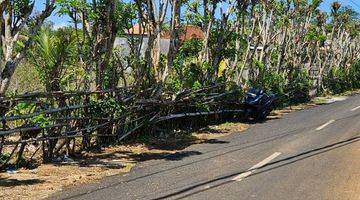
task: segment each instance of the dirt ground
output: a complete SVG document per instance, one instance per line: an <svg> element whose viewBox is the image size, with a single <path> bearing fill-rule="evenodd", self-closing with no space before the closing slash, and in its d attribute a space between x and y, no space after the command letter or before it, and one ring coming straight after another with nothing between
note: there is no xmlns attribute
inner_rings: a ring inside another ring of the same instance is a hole
<svg viewBox="0 0 360 200"><path fill-rule="evenodd" d="M6 172L4 173L0 173L0 199L40 199L45 198L52 193L60 190L65 187L69 187L98 180L103 177L128 172L135 165L136 161L131 156L133 153L134 155L138 152L146 152L150 150L140 144L136 146L122 146L106 148L102 152L89 154L84 154L84 158L74 160L70 159L61 162L49 164L42 164L37 168L32 170L20 169L13 173Z"/></svg>
<svg viewBox="0 0 360 200"><path fill-rule="evenodd" d="M92 182L99 180L104 177L120 174L128 172L139 162L154 159L165 159L170 155L180 151L190 145L206 142L229 134L246 130L249 126L248 124L238 123L226 123L215 126L210 126L189 134L185 137L175 137L172 139L166 139L166 142L156 141L152 141L150 145L139 144L121 145L105 148L95 152L83 152L81 159L80 158L74 159L69 158L55 163L41 165L37 168L32 170L23 169L19 169L13 172L12 171L0 173L0 199L42 199L47 197L51 194L64 188Z"/></svg>

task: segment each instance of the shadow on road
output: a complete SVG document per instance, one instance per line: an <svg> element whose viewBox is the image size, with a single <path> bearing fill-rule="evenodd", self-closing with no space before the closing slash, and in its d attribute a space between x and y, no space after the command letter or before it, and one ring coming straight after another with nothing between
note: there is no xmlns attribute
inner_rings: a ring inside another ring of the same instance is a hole
<svg viewBox="0 0 360 200"><path fill-rule="evenodd" d="M254 147L283 138L288 137L286 136L294 135L302 133L307 129L315 128L317 125L316 126L304 128L297 129L290 131L283 132L274 136L268 137L254 143L252 142L243 142L237 143L216 149L204 152L201 154L208 154L222 150L230 149L230 150L212 155L183 164L149 173L123 181L113 183L109 185L89 191L82 193L75 194L63 199L71 199L76 198L102 190L114 187L124 183L128 183L159 174L174 170L194 164L198 163L219 157L225 155L239 151ZM159 164L147 166L149 167L153 167ZM234 149L230 148L238 147ZM229 177L234 176L233 174ZM247 146L240 146L245 145Z"/></svg>
<svg viewBox="0 0 360 200"><path fill-rule="evenodd" d="M133 158L138 161L144 161L149 160L162 159L175 161L176 160L180 160L186 157L188 157L196 155L201 155L202 153L198 151L181 151L183 152L167 153L162 153L156 154L152 153L148 154L149 153L144 153L137 155L137 156Z"/></svg>
<svg viewBox="0 0 360 200"><path fill-rule="evenodd" d="M262 169L267 168L267 169L251 174L250 176L255 176L259 174L283 167L284 166L292 164L305 159L310 158L317 155L328 152L332 150L346 146L356 142L360 142L360 136L356 136L345 140L307 151L291 156L269 163L261 167L253 169L251 170L258 170ZM180 196L174 199L181 199L186 198L199 193L222 186L223 185L233 182L230 178L234 178L233 177L249 171L246 170L242 171L223 176L207 181L193 185L172 193L159 197L152 199L155 200L168 199L168 198ZM209 184L214 184L207 188L199 187L208 185Z"/></svg>
<svg viewBox="0 0 360 200"><path fill-rule="evenodd" d="M118 182L113 183L104 187L103 187L82 193L75 194L64 199L70 199L75 198L105 189L111 188L124 183L127 183L152 176L191 165L232 153L261 145L287 137L305 133L308 130L312 130L320 125L324 124L322 122L312 126L304 127L296 129L289 131L285 131L270 137L266 137L259 141L253 142L240 142L225 146L215 149L209 151L201 152L202 155L206 155L215 152L222 151L228 149L227 151L218 153L214 155L210 155L193 161L165 169L160 170L126 180ZM262 167L262 168L282 162L282 166L285 165L284 163L290 164L297 161L320 154L345 145L355 142L359 141L360 136L350 139L315 149L293 156L274 162L268 164ZM212 183L230 178L239 174L246 172L247 170L231 174L198 184L188 187L172 194L167 195L163 197L155 198L158 199L163 199L179 195L190 191L207 184ZM207 189L200 190L193 194L199 193L228 183L232 181L226 181ZM336 121L340 121L359 116L360 114L358 113L338 119ZM147 167L153 167L159 164L150 165ZM252 174L255 175L263 172L259 172ZM308 155L306 157L303 155Z"/></svg>

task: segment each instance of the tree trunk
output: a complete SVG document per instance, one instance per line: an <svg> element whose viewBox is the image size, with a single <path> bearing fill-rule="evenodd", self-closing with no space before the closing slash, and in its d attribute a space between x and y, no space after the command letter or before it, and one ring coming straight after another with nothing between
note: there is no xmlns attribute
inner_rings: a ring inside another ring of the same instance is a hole
<svg viewBox="0 0 360 200"><path fill-rule="evenodd" d="M162 78L162 82L165 82L166 77L168 76L168 72L173 66L173 62L178 51L180 46L180 22L181 4L180 0L172 0L172 6L171 23L170 42L169 50L167 60L167 64L165 67L164 72Z"/></svg>

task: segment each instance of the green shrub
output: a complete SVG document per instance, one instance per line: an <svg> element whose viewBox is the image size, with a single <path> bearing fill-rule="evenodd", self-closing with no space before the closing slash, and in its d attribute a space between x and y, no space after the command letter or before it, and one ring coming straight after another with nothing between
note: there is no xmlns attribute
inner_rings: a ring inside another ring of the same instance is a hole
<svg viewBox="0 0 360 200"><path fill-rule="evenodd" d="M333 68L327 75L324 80L324 86L332 92L332 93L337 94L342 93L350 89L351 89L351 83L349 80L348 74L344 68L337 68L339 69Z"/></svg>
<svg viewBox="0 0 360 200"><path fill-rule="evenodd" d="M291 79L287 85L285 90L286 92L289 96L289 101L292 103L297 103L304 102L310 100L310 98L309 94L311 87L311 82L307 72L303 70L299 69L295 69L291 75L290 74Z"/></svg>
<svg viewBox="0 0 360 200"><path fill-rule="evenodd" d="M175 93L178 91L180 91L182 89L182 85L181 81L176 75L172 74L171 73L167 79L167 82L165 86L167 90Z"/></svg>
<svg viewBox="0 0 360 200"><path fill-rule="evenodd" d="M351 84L352 89L360 89L360 61L356 63L357 64L352 65L349 71L349 77Z"/></svg>
<svg viewBox="0 0 360 200"><path fill-rule="evenodd" d="M179 50L178 55L178 56L183 57L193 57L198 55L198 54L201 50L203 46L203 41L199 39L193 38L192 39L186 40L183 44Z"/></svg>
<svg viewBox="0 0 360 200"><path fill-rule="evenodd" d="M207 65L200 65L197 61L198 55L201 50L202 46L202 40L196 39L189 39L184 42L179 51L174 61L174 65L175 73L171 75L168 79L166 87L175 92L183 88L192 88L197 81L202 85L204 84L205 76L208 68Z"/></svg>
<svg viewBox="0 0 360 200"><path fill-rule="evenodd" d="M123 111L123 107L115 98L111 97L105 97L105 98L94 100L93 99L91 103L90 101L89 114L93 117L106 118L111 116L114 117L119 117L122 111Z"/></svg>
<svg viewBox="0 0 360 200"><path fill-rule="evenodd" d="M284 88L286 83L286 79L275 71L274 71L270 69L266 69L264 65L258 62L254 63L258 69L259 73L257 77L254 81L250 81L250 85L253 87L260 88L266 91L270 91L277 94L278 95L283 95L284 93Z"/></svg>
<svg viewBox="0 0 360 200"><path fill-rule="evenodd" d="M332 93L337 94L342 93L349 90L355 89L359 89L360 87L360 61L348 68L344 68L332 69L326 77L325 80L325 85Z"/></svg>
<svg viewBox="0 0 360 200"><path fill-rule="evenodd" d="M20 102L5 115L10 116L15 116L31 114L36 112L40 110L39 109L38 107L35 103L21 102ZM25 120L16 120L12 122L14 126L18 126L17 127L27 124L30 124L35 126L44 127L52 123L52 121L50 117L45 116L45 114L40 114L23 121Z"/></svg>
<svg viewBox="0 0 360 200"><path fill-rule="evenodd" d="M258 71L258 75L256 79L249 84L253 87L260 88L268 92L272 92L276 94L281 100L283 104L304 102L310 99L309 92L311 88L311 82L309 77L306 71L299 69L295 69L290 75L284 76L287 74L280 74L275 71L271 69L266 69L264 65L259 62L255 62L255 66L257 67ZM290 81L287 79L289 77Z"/></svg>
<svg viewBox="0 0 360 200"><path fill-rule="evenodd" d="M20 65L16 68L15 72L9 87L8 94L11 95L26 93L26 92L43 91L44 87L39 78L37 69L34 65L30 64L28 60L23 60Z"/></svg>

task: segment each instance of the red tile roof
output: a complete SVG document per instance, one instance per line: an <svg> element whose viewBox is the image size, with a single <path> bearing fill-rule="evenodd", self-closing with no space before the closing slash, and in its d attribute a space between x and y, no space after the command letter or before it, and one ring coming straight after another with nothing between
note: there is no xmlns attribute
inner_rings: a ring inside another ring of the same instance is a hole
<svg viewBox="0 0 360 200"><path fill-rule="evenodd" d="M191 25L188 25L184 27L183 35L182 33L180 36L180 38L182 41L187 40L192 38L203 39L204 37L204 33L201 29L200 27Z"/></svg>
<svg viewBox="0 0 360 200"><path fill-rule="evenodd" d="M140 24L135 24L133 27L128 30L127 31L126 33L133 35L137 35L146 34L144 35L148 34L145 28L143 27L145 26L140 26Z"/></svg>
<svg viewBox="0 0 360 200"><path fill-rule="evenodd" d="M193 38L202 39L204 38L204 33L201 29L200 27L192 25L185 25L184 27L183 25L180 35L180 40L183 41ZM147 35L148 33L145 29L138 24L137 24L132 27L132 28L128 30L128 33L134 35L139 35L143 34ZM165 31L161 33L161 38L168 39L170 39L170 31Z"/></svg>

